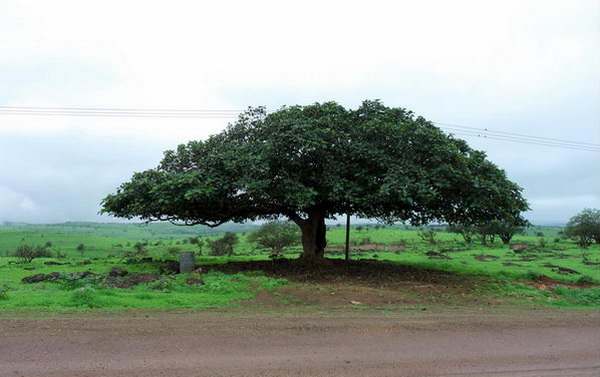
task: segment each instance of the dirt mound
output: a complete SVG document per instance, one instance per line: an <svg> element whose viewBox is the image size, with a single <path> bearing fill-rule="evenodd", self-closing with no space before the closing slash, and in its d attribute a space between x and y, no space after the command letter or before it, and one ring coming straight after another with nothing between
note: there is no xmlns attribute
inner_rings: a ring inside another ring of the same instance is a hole
<svg viewBox="0 0 600 377"><path fill-rule="evenodd" d="M212 271L219 271L227 273L232 273L252 271L262 271L269 276L279 278L285 278L291 281L315 283L337 283L344 282L373 287L394 286L403 282L413 282L441 284L465 283L467 279L454 273L424 269L387 262L367 260L349 261L326 259L320 263L314 264L308 264L298 260L285 260L236 262L203 266L205 272Z"/></svg>
<svg viewBox="0 0 600 377"><path fill-rule="evenodd" d="M158 274L148 273L144 273L140 274L136 274L130 275L124 278L120 278L113 276L108 276L105 281L104 285L113 287L118 288L131 288L137 285L150 283L160 279L162 277Z"/></svg>
<svg viewBox="0 0 600 377"><path fill-rule="evenodd" d="M64 262L64 263L53 261L47 261L43 263L45 264L43 265L53 265L57 266L68 265L71 263L69 262Z"/></svg>
<svg viewBox="0 0 600 377"><path fill-rule="evenodd" d="M569 288L574 289L584 289L589 288L593 285L587 284L576 284L558 281L544 275L542 275L538 282L534 282L528 281L523 282L524 284L535 287L540 290L551 290L560 286Z"/></svg>
<svg viewBox="0 0 600 377"><path fill-rule="evenodd" d="M477 260L483 262L489 262L491 258L493 260L495 259L499 259L499 257L498 256L492 255L491 255L480 254L472 256Z"/></svg>
<svg viewBox="0 0 600 377"><path fill-rule="evenodd" d="M20 280L24 283L37 283L47 281L55 280L60 278L61 274L58 272L51 272L53 273L45 274L37 274L25 277Z"/></svg>

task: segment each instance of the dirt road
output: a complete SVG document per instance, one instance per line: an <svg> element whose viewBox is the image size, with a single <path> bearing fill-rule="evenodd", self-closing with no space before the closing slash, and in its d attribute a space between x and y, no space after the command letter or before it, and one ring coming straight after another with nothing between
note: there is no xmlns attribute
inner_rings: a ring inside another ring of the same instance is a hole
<svg viewBox="0 0 600 377"><path fill-rule="evenodd" d="M264 313L225 312L185 313L134 312L123 315L95 315L88 318L76 318L82 314L38 319L3 316L0 320L0 376L141 376L145 377L164 376L525 376L600 376L600 318L597 311L549 311L517 310L506 313L479 315L475 312L386 314L367 312L363 313L287 314L271 317Z"/></svg>

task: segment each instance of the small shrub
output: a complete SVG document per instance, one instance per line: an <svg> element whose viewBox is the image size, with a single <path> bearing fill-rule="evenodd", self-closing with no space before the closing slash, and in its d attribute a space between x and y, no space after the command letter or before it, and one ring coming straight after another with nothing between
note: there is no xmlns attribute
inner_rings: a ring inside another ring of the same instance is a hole
<svg viewBox="0 0 600 377"><path fill-rule="evenodd" d="M366 245L372 243L372 241L370 237L363 237L362 239L358 241L358 245Z"/></svg>
<svg viewBox="0 0 600 377"><path fill-rule="evenodd" d="M543 275L540 274L534 271L528 271L524 276L525 279L527 280L536 281L540 281Z"/></svg>
<svg viewBox="0 0 600 377"><path fill-rule="evenodd" d="M589 276L586 275L581 277L576 281L576 284L581 285L591 285L595 284L595 282L593 278Z"/></svg>
<svg viewBox="0 0 600 377"><path fill-rule="evenodd" d="M239 239L237 235L230 232L226 232L223 237L215 240L208 240L207 242L209 247L211 251L210 254L214 256L222 256L226 255L229 256L233 255L233 248L238 242L239 244Z"/></svg>
<svg viewBox="0 0 600 377"><path fill-rule="evenodd" d="M0 300L6 300L9 298L8 295L9 291L13 290L15 289L5 284L1 286L0 287Z"/></svg>
<svg viewBox="0 0 600 377"><path fill-rule="evenodd" d="M170 255L177 255L181 252L181 248L177 247L169 247L166 251L167 254Z"/></svg>
<svg viewBox="0 0 600 377"><path fill-rule="evenodd" d="M423 230L417 233L418 237L432 245L435 245L437 242L436 237L436 233L432 230Z"/></svg>
<svg viewBox="0 0 600 377"><path fill-rule="evenodd" d="M143 243L138 242L133 246L132 250L128 250L124 251L123 258L122 256L121 260L125 260L125 258L128 262L133 263L137 262L144 257L148 255Z"/></svg>
<svg viewBox="0 0 600 377"><path fill-rule="evenodd" d="M545 248L547 245L547 240L545 238L541 237L540 239L539 237L538 243L541 248Z"/></svg>

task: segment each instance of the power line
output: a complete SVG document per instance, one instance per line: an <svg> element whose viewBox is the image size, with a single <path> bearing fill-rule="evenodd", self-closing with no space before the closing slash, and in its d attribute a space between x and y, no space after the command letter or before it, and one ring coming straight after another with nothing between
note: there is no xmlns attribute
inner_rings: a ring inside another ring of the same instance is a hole
<svg viewBox="0 0 600 377"><path fill-rule="evenodd" d="M172 109L162 108L158 109L138 108L66 107L18 106L0 106L0 115L59 116L111 117L128 118L187 118L210 119L226 119L237 118L244 110L228 109ZM496 131L485 128L472 127L440 122L433 122L438 126L454 134L503 141L508 141L543 146L594 152L600 152L600 145L591 143L565 140L501 131Z"/></svg>
<svg viewBox="0 0 600 377"><path fill-rule="evenodd" d="M555 142L575 144L579 144L584 145L596 147L600 146L600 145L591 143L580 142L563 140L543 137L538 136L534 136L502 131L498 131L490 130L486 128L481 128L471 127L453 124L440 122L433 122L436 124L443 125L455 128L473 130L481 131L483 132L502 135L512 136L520 138L530 138L549 141Z"/></svg>
<svg viewBox="0 0 600 377"><path fill-rule="evenodd" d="M487 139L515 142L527 144L543 146L575 150L595 152L600 152L600 148L589 147L573 146L533 141L528 141L517 139L507 138L499 136L478 134L471 131L460 131L456 132L452 131L451 133L454 134L468 136L472 136Z"/></svg>
<svg viewBox="0 0 600 377"><path fill-rule="evenodd" d="M161 108L157 109L139 108L115 108L93 107L52 107L30 106L6 106L0 105L0 109L29 110L49 110L72 111L109 111L132 112L192 112L196 113L211 112L223 112L239 114L244 111L243 109L238 110L234 109L167 109Z"/></svg>

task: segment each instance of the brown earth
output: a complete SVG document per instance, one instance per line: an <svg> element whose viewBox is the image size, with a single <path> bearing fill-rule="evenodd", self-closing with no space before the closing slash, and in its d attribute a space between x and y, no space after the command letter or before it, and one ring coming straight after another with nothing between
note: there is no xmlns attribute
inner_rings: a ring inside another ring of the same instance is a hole
<svg viewBox="0 0 600 377"><path fill-rule="evenodd" d="M50 315L40 318L0 314L0 376L141 376L145 377L164 376L525 376L598 376L600 372L600 313L596 310L561 310L505 309L501 312L488 312L478 309L451 309L439 307L425 311L400 310L393 312L354 310L330 310L322 312L267 311L249 308L176 313L172 311L125 311L101 314L96 312Z"/></svg>

